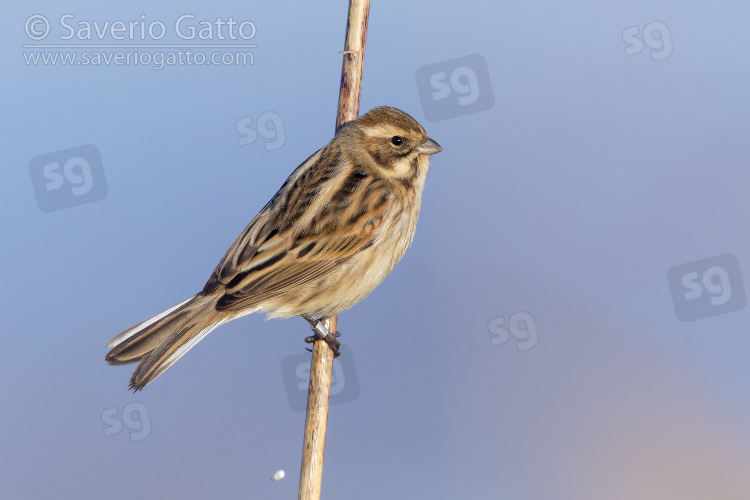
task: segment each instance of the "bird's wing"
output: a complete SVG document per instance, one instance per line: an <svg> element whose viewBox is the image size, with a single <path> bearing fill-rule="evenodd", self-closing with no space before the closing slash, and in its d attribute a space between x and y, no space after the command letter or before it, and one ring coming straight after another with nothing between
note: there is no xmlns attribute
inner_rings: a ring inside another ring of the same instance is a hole
<svg viewBox="0 0 750 500"><path fill-rule="evenodd" d="M215 307L220 310L236 310L253 307L264 301L290 292L329 273L360 251L372 245L392 200L386 185L363 173L344 168L335 151L329 151L325 148L312 156L293 173L274 197L237 238L215 270L203 292L211 292L223 286L223 293Z"/></svg>

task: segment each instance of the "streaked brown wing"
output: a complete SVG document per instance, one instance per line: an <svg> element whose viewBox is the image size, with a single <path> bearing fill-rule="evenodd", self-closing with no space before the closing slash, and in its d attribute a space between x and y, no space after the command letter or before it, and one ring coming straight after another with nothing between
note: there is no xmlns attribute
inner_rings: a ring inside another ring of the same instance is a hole
<svg viewBox="0 0 750 500"><path fill-rule="evenodd" d="M276 244L266 250L256 252L254 258L226 285L225 293L219 300L216 306L218 310L237 310L255 306L264 301L290 292L314 280L320 279L354 256L360 251L371 246L374 240L373 231L380 226L387 204L382 204L376 213L371 212L366 220L362 220L346 229L342 228L334 232L321 233L314 236L299 236L291 246Z"/></svg>
<svg viewBox="0 0 750 500"><path fill-rule="evenodd" d="M343 168L340 153L328 146L311 157L293 173L274 197L254 219L234 242L206 285L204 292L212 292L224 284L224 294L215 306L220 310L237 310L252 307L264 301L290 292L329 273L361 251L373 244L375 232L381 225L391 199L385 185L364 173Z"/></svg>
<svg viewBox="0 0 750 500"><path fill-rule="evenodd" d="M205 288L214 288L219 284L226 284L230 282L247 267L251 265L258 252L269 249L272 245L287 243L290 235L280 228L287 226L284 221L289 218L288 210L279 210L282 206L299 203L300 193L299 184L320 168L320 160L327 147L313 154L299 166L287 179L276 194L254 218L235 240L217 266Z"/></svg>

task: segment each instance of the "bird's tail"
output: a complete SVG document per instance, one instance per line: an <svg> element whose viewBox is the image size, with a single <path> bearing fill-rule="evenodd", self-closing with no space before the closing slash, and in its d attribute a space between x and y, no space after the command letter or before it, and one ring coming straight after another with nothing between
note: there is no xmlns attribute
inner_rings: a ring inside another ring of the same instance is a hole
<svg viewBox="0 0 750 500"><path fill-rule="evenodd" d="M112 339L107 345L111 349L105 357L106 362L112 365L126 364L139 362L131 378L129 386L134 392L142 389L163 372L216 327L230 319L220 314L215 308L215 297L198 294L181 303L123 332Z"/></svg>

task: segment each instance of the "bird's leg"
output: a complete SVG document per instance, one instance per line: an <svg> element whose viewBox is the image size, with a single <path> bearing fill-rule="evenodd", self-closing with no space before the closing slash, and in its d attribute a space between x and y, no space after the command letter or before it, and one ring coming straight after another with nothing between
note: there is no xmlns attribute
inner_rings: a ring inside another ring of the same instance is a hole
<svg viewBox="0 0 750 500"><path fill-rule="evenodd" d="M313 343L318 340L323 340L330 347L334 354L334 358L340 355L339 349L341 343L336 339L342 335L338 331L329 332L324 323L312 317L303 315L302 317L310 323L312 329L315 335L304 338L306 343Z"/></svg>

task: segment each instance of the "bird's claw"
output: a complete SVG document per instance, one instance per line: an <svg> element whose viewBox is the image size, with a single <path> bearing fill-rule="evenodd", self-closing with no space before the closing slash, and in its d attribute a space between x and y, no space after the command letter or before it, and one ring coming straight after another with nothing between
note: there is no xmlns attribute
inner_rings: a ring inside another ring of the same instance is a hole
<svg viewBox="0 0 750 500"><path fill-rule="evenodd" d="M336 331L332 332L328 332L324 334L314 329L315 331L315 335L309 336L304 339L306 343L313 343L319 340L323 340L327 344L334 354L334 359L340 355L339 349L341 342L337 339L341 336L340 332Z"/></svg>
<svg viewBox="0 0 750 500"><path fill-rule="evenodd" d="M330 333L325 323L312 317L303 315L303 318L308 321L315 335L304 338L306 343L313 343L318 340L323 340L334 353L334 358L340 355L339 349L341 343L336 339L342 335L336 331Z"/></svg>

